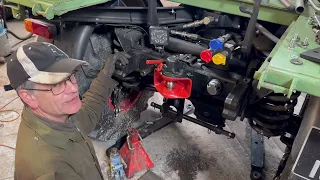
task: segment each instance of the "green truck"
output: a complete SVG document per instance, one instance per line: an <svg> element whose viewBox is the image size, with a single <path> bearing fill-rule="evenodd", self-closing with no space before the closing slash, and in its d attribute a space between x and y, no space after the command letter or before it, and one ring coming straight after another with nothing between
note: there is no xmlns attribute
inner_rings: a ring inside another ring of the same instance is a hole
<svg viewBox="0 0 320 180"><path fill-rule="evenodd" d="M120 83L112 95L100 122L90 137L101 140L120 139L125 136L126 129L138 121L140 112L145 109L148 98L155 92L159 92L163 97L163 104L150 103L152 106L161 110L163 119L153 125L149 125L147 133L142 133L143 137L172 122L180 122L184 119L200 125L216 133L234 138L235 134L224 129L226 120L233 121L246 118L253 129L261 136L272 137L279 136L287 148L274 179L313 179L318 173L317 157L311 155L319 153L319 147L315 142L320 124L318 119L320 112L320 66L319 61L320 28L319 3L312 0L194 0L173 0L179 6L168 6L167 2L158 0L35 0L5 0L5 6L11 8L14 17L25 21L26 30L39 36L38 41L45 41L53 43L63 50L71 57L88 61L91 66L81 71L79 87L81 95L87 90L92 80L103 66L105 57L116 50L125 51L131 55L130 62L126 67L116 64L116 71L112 77ZM252 158L252 179L260 179L263 160ZM301 94L306 95L300 114L294 114L294 109ZM187 115L188 107L184 106L187 98L193 103L195 119ZM146 126L138 123L137 127Z"/></svg>

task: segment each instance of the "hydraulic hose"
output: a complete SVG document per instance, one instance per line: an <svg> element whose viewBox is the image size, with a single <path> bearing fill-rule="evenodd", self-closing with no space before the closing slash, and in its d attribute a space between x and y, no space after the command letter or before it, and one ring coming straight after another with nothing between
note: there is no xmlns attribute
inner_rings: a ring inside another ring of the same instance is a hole
<svg viewBox="0 0 320 180"><path fill-rule="evenodd" d="M295 6L288 0L280 0L281 3L290 11L294 11L295 10Z"/></svg>
<svg viewBox="0 0 320 180"><path fill-rule="evenodd" d="M8 34L9 33L16 38L20 40L24 41L31 38L33 35L33 33L29 33L28 35L24 37L20 37L11 31L12 30L7 29Z"/></svg>
<svg viewBox="0 0 320 180"><path fill-rule="evenodd" d="M176 38L172 37L169 38L169 43L165 48L172 51L180 53L190 54L194 55L199 56L202 51L208 48L208 47L203 46L190 42Z"/></svg>

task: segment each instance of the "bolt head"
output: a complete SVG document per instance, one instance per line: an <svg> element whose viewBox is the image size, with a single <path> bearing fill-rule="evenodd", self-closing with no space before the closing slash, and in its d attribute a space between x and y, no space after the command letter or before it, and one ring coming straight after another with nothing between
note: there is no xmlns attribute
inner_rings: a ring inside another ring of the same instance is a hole
<svg viewBox="0 0 320 180"><path fill-rule="evenodd" d="M174 83L172 82L167 82L167 87L169 90L173 90L174 86Z"/></svg>
<svg viewBox="0 0 320 180"><path fill-rule="evenodd" d="M300 40L300 36L297 34L295 34L293 38L295 41L295 42L299 42Z"/></svg>
<svg viewBox="0 0 320 180"><path fill-rule="evenodd" d="M302 47L305 48L309 46L308 38L305 38L305 39L301 44Z"/></svg>
<svg viewBox="0 0 320 180"><path fill-rule="evenodd" d="M295 65L303 65L303 61L299 59L291 59L290 62Z"/></svg>

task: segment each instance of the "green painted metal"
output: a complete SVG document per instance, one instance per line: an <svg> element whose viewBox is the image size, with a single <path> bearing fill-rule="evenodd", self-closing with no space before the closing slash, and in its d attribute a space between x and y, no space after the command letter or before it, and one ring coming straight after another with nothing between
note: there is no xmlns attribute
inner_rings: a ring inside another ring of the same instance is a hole
<svg viewBox="0 0 320 180"><path fill-rule="evenodd" d="M286 94L289 98L294 90L302 92L316 96L320 96L320 64L299 57L300 53L319 47L315 41L315 35L312 30L312 26L308 24L308 17L304 16L300 16L297 20L290 25L286 32L282 37L267 59L257 72L255 73L254 78L259 80L258 85L258 89L262 88L266 88L274 91L275 92ZM292 38L297 33L300 37L300 41L303 41L307 36L310 45L306 48L302 48L299 44L293 49L288 48L290 42ZM297 58L304 63L301 65L296 65L291 63L290 60Z"/></svg>
<svg viewBox="0 0 320 180"><path fill-rule="evenodd" d="M217 11L236 15L246 17L250 17L246 14L242 13L239 9L240 4L242 3L246 3L249 7L251 6L252 8L253 1L247 0L243 1L233 0L169 0L176 2L206 9L214 10ZM261 20L278 24L286 25L290 25L292 21L296 20L298 18L298 14L293 13L295 12L290 12L286 10L284 6L278 1L280 0L270 0L269 4L264 4L260 9L258 19ZM296 1L292 0L290 1L294 2Z"/></svg>
<svg viewBox="0 0 320 180"><path fill-rule="evenodd" d="M48 19L53 19L55 15L61 15L66 13L70 11L98 4L103 3L110 1L111 0L7 0L5 1L17 4L17 7L20 8L20 6L23 6L32 8L32 11L33 15L41 15ZM17 11L14 7L13 11L17 13Z"/></svg>

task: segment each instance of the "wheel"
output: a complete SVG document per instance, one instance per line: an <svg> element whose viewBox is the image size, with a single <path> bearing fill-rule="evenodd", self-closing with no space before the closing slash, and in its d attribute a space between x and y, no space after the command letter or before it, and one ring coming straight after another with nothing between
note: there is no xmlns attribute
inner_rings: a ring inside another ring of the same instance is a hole
<svg viewBox="0 0 320 180"><path fill-rule="evenodd" d="M91 138L102 141L117 140L124 135L129 127L135 127L135 124L141 124L136 121L140 119L140 113L147 108L147 102L149 98L153 95L153 92L145 91L139 92L128 89L123 88L121 91L120 104L122 111L115 117L114 108L109 98L102 115L102 117L93 131L89 135ZM104 61L108 54L112 53L112 44L110 39L108 35L103 34L103 35L94 33L91 36L84 55L83 60L87 61L91 65L87 67L83 67L80 72L79 77L79 84L78 82L80 98L88 90L93 79L97 77L98 74L104 65ZM47 39L39 37L38 41L44 42L43 41L47 42Z"/></svg>

